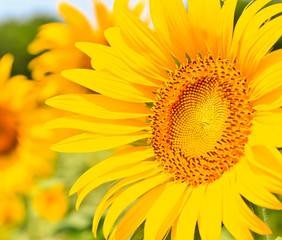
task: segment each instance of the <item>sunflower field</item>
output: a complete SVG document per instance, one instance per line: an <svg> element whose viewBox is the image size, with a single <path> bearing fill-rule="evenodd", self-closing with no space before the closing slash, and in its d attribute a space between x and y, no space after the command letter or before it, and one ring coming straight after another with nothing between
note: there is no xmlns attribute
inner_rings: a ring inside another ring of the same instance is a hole
<svg viewBox="0 0 282 240"><path fill-rule="evenodd" d="M128 240L282 240L282 19L282 0L114 0L111 5L105 0L80 0L92 2L92 18L66 0L57 2L57 16L36 13L28 18L0 18L0 240Z"/></svg>

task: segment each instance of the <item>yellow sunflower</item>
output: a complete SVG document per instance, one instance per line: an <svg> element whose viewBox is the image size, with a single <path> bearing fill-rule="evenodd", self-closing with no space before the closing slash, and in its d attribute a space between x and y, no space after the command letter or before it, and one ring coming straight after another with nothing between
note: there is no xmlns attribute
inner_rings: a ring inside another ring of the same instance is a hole
<svg viewBox="0 0 282 240"><path fill-rule="evenodd" d="M171 230L171 239L193 239L196 223L202 239L220 240L222 223L235 238L241 240L254 239L250 231L262 234L270 234L271 230L246 206L246 200L264 208L281 209L282 205L272 193L282 193L282 157L276 147L282 147L282 112L280 107L282 103L282 50L270 51L282 34L282 3L266 6L271 0L257 0L247 5L234 27L234 16L237 0L226 0L222 6L220 0L189 0L187 12L181 0L150 0L150 9L153 25L152 30L128 9L126 0L115 0L114 13L120 27L108 29L105 34L110 46L82 42L77 46L94 59L93 70L80 69L64 71L64 76L77 83L101 94L64 95L55 97L47 102L53 106L76 114L55 120L48 125L54 128L68 127L85 130L85 133L64 140L51 147L55 150L63 152L94 152L108 149L138 141L148 142L146 146L132 146L109 157L86 172L73 186L70 194L78 193L77 208L89 192L104 183L117 180L101 201L96 211L93 222L94 235L102 215L108 209L103 226L104 237L111 239L127 239L145 220L144 239L162 239ZM115 221L130 204L131 206L114 228Z"/></svg>
<svg viewBox="0 0 282 240"><path fill-rule="evenodd" d="M52 186L51 187L39 189L34 195L32 199L32 202L33 206L38 214L43 218L49 221L58 221L62 219L66 214L68 209L69 203L67 195L66 187L62 184L56 184Z"/></svg>
<svg viewBox="0 0 282 240"><path fill-rule="evenodd" d="M30 62L29 67L31 68L33 78L42 82L42 88L41 93L43 99L59 94L72 93L83 93L90 92L86 88L71 82L61 76L61 71L74 68L80 68L91 69L91 59L85 54L80 51L76 48L74 43L84 41L108 45L106 38L105 40L104 31L109 27L117 26L112 11L108 10L103 2L96 0L92 0L95 10L94 15L96 18L97 26L95 29L92 25L81 12L67 2L63 2L58 5L58 10L65 23L59 22L49 23L42 26L36 38L29 46L29 52L33 54L43 53ZM144 8L144 2L140 2L133 8L136 14L141 15Z"/></svg>
<svg viewBox="0 0 282 240"><path fill-rule="evenodd" d="M24 76L16 76L9 78L13 60L13 56L6 54L0 61L0 188L2 192L9 192L13 191L26 192L32 185L35 176L45 176L51 173L52 169L51 161L54 157L54 153L47 148L50 143L52 135L49 130L43 127L44 122L50 119L49 114L46 110L38 108L36 104L35 89L32 81L28 81Z"/></svg>

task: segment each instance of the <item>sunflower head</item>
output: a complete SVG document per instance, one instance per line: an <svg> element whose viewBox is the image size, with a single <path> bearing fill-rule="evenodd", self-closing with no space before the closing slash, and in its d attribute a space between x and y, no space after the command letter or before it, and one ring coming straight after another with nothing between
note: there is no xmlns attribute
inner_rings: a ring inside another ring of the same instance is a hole
<svg viewBox="0 0 282 240"><path fill-rule="evenodd" d="M38 214L43 218L49 221L58 221L62 219L66 214L68 210L68 206L69 204L66 192L65 186L61 184L57 184L50 187L42 189L39 189L34 195L32 199L32 202L33 206Z"/></svg>
<svg viewBox="0 0 282 240"><path fill-rule="evenodd" d="M67 2L61 2L58 6L58 12L63 19L64 23L59 22L49 23L41 26L38 34L28 48L29 52L33 54L41 54L31 61L29 66L32 71L33 78L40 81L42 85L41 98L44 100L49 97L60 94L71 93L86 93L90 90L74 83L68 81L61 76L61 71L74 68L91 69L91 59L84 53L79 50L75 45L78 42L89 42L107 45L109 45L104 35L104 32L107 28L117 26L117 21L115 20L113 12L101 1L92 1L94 8L93 14L95 17L95 23L91 23L83 13ZM144 8L144 3L140 2L134 6L134 11L140 15Z"/></svg>
<svg viewBox="0 0 282 240"><path fill-rule="evenodd" d="M96 210L93 222L93 231L95 235L99 222L107 208L103 229L104 237L111 239L127 239L144 222L144 239L164 239L170 231L172 239L194 239L196 224L202 239L220 240L222 223L236 239L254 239L250 231L262 234L271 234L270 230L246 205L247 200L257 206L274 209L282 209L281 202L271 193L282 193L282 156L276 147L282 147L281 75L282 49L271 51L274 44L282 37L282 4L266 5L271 0L260 0L249 3L235 24L234 17L237 0L226 0L222 5L220 0L188 0L188 13L182 0L149 0L153 29L149 27L128 8L126 0L115 0L114 11L119 27L106 30L105 35L110 46L87 43L80 43L79 48L92 58L95 70L79 69L64 72L65 77L102 95L84 94L59 96L47 101L52 106L76 113L51 123L54 128L66 127L80 129L86 132L61 141L52 148L63 152L93 152L114 148L135 142L132 146L114 154L90 169L75 183L71 191L78 194L77 208L89 192L106 182L115 181ZM130 204L132 205L115 226L117 219ZM149 144L137 146L136 141Z"/></svg>
<svg viewBox="0 0 282 240"><path fill-rule="evenodd" d="M221 177L223 173L234 166L244 154L245 145L248 141L248 136L251 132L251 122L253 110L249 103L249 93L247 85L247 80L236 67L234 64L227 60L222 60L221 58L213 59L212 55L208 55L202 59L200 57L196 60L188 61L169 74L170 78L164 85L160 87L156 96L157 101L154 104L152 110L154 114L150 116L151 130L151 136L149 140L156 154L156 159L165 170L173 175L175 180L179 180L195 186L207 182L212 182Z"/></svg>
<svg viewBox="0 0 282 240"><path fill-rule="evenodd" d="M53 137L51 132L43 127L43 123L52 117L52 114L47 110L38 106L36 102L36 87L33 82L28 80L23 76L18 76L10 77L10 72L13 60L13 56L6 54L0 61L0 174L0 187L3 192L9 192L13 191L26 192L29 190L33 183L35 176L46 176L52 172L52 162L54 158L54 153L48 150L48 146L52 140Z"/></svg>

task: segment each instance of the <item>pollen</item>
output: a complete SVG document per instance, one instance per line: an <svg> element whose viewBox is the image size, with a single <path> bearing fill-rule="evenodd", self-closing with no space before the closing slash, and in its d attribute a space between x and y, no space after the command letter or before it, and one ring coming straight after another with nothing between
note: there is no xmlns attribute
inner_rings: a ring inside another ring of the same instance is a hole
<svg viewBox="0 0 282 240"><path fill-rule="evenodd" d="M0 105L0 155L3 154L7 154L11 152L17 144L17 138L16 123L12 113L10 113L7 109L3 108Z"/></svg>
<svg viewBox="0 0 282 240"><path fill-rule="evenodd" d="M150 125L151 125L149 142L154 150L158 162L165 172L172 174L174 180L187 183L189 185L196 186L200 184L211 182L221 177L223 173L232 168L240 159L244 154L245 145L248 141L248 136L251 132L251 122L254 111L249 104L249 91L246 78L241 73L234 64L227 59L221 59L219 56L216 60L209 55L203 58L199 58L183 64L174 71L169 73L170 79L160 87L156 96L157 100L152 107L153 114L149 117Z"/></svg>

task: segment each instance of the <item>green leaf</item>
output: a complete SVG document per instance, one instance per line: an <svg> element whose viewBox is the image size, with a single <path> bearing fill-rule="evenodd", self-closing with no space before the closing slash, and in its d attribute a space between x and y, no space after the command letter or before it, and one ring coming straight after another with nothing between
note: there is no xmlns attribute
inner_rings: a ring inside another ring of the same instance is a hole
<svg viewBox="0 0 282 240"><path fill-rule="evenodd" d="M201 240L201 239L200 235L199 230L197 225L195 229L194 240Z"/></svg>
<svg viewBox="0 0 282 240"><path fill-rule="evenodd" d="M235 240L233 237L228 231L225 227L222 227L221 238L221 240Z"/></svg>
<svg viewBox="0 0 282 240"><path fill-rule="evenodd" d="M144 228L145 222L143 222L137 229L134 233L131 238L131 240L142 240L144 237Z"/></svg>
<svg viewBox="0 0 282 240"><path fill-rule="evenodd" d="M28 64L34 57L30 55L27 51L27 47L32 40L34 39L40 25L50 22L58 21L55 17L43 16L38 15L31 18L27 18L23 19L22 17L16 18L3 18L4 21L1 21L0 26L0 57L7 53L10 53L14 56L15 60L13 65L11 74L12 76L20 74L31 78L31 73L27 66Z"/></svg>

